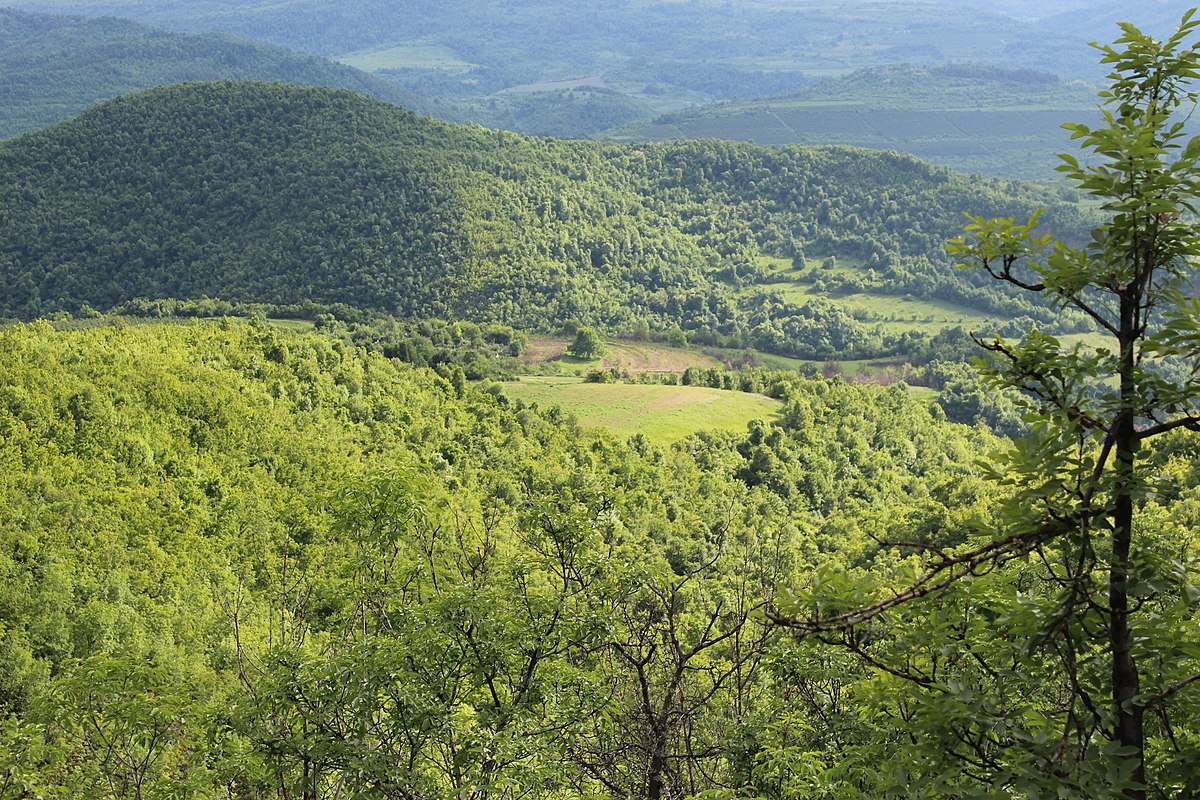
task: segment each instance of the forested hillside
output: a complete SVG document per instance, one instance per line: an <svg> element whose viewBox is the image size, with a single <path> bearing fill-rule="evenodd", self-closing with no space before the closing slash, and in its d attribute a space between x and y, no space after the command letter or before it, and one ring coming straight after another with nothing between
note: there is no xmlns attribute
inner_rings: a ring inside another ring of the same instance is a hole
<svg viewBox="0 0 1200 800"><path fill-rule="evenodd" d="M820 273L831 286L868 285L891 294L943 298L1010 317L1025 313L1073 326L1077 320L1013 301L974 276L949 270L942 244L960 225L962 211L1025 217L1043 205L1051 226L1070 235L1083 229L1080 209L1032 186L960 176L901 155L842 148L769 148L713 141L627 146L539 139L442 123L349 92L257 83L212 83L163 88L109 102L61 125L0 144L0 276L9 287L0 312L24 318L88 305L103 310L136 298L214 298L275 304L340 303L412 317L470 318L541 330L574 319L612 331L642 325L724 337L742 346L813 356L880 352L880 335L821 297L794 298L754 286L765 279L761 255L783 257L804 274L810 259L838 258L860 266L854 276Z"/></svg>
<svg viewBox="0 0 1200 800"><path fill-rule="evenodd" d="M1054 593L1034 565L1014 565L1010 580L964 582L921 609L899 610L870 638L799 639L766 621L764 603L832 611L859 603L864 580L884 599L920 571L929 553L964 552L993 536L996 503L1009 493L976 459L1000 443L981 429L946 423L905 391L776 373L769 390L785 404L779 423L752 422L745 433L695 434L669 449L581 429L558 412L512 405L494 385L470 386L456 369L414 369L331 338L230 321L132 326L115 319L70 333L39 323L0 330L0 575L4 626L0 662L0 785L13 797L474 797L682 797L708 791L731 797L792 798L818 787L836 797L901 797L921 785L934 797L972 796L976 778L961 773L956 742L931 747L945 735L991 732L990 712L1018 732L989 757L1018 772L1045 744L1019 735L1060 714L1055 659L1002 634L1008 624L1052 606ZM1148 497L1144 509L1158 557L1194 550L1200 492L1193 435L1176 433L1145 455L1167 493ZM1153 601L1172 610L1156 626L1186 625L1185 568L1155 584ZM1164 775L1185 786L1192 745L1154 740L1150 753ZM1191 670L1196 656L1179 640L1178 656L1147 671L1168 682ZM969 692L975 684L1020 694L1020 709L992 709ZM861 660L937 676L937 683L866 668ZM1171 719L1182 731L1196 724L1183 702ZM1004 662L1003 675L980 674L977 667Z"/></svg>
<svg viewBox="0 0 1200 800"><path fill-rule="evenodd" d="M901 519L909 535L945 546L969 534L965 520L989 501L972 460L995 441L982 432L938 421L905 392L779 375L774 390L787 406L780 425L752 424L748 433L694 436L670 451L579 429L556 413L511 406L497 393L357 350L336 339L286 334L268 327L224 322L54 331L45 323L0 330L0 565L2 606L0 784L12 796L330 797L512 796L640 795L653 780L664 797L748 783L772 798L786 792L790 770L775 760L797 745L810 750L808 769L837 769L842 758L892 735L824 696L800 697L810 679L870 686L868 675L841 675L765 623L753 610L821 565L888 573L904 560L874 541ZM786 720L811 701L829 714L789 733Z"/></svg>
<svg viewBox="0 0 1200 800"><path fill-rule="evenodd" d="M253 79L347 88L423 111L429 105L395 84L324 59L221 34L187 35L156 30L129 21L110 18L57 17L0 8L0 139L74 116L91 104L152 86L188 81L226 79Z"/></svg>
<svg viewBox="0 0 1200 800"><path fill-rule="evenodd" d="M630 123L601 134L600 138L616 141L633 141L711 137L769 144L838 144L902 151L959 171L1046 181L1054 175L1058 153L1069 148L1069 136L1060 127L1065 120L1084 120L1096 117L1094 86L1078 81L1066 81L1046 73L961 64L931 67L902 64L862 69L844 76L817 81L798 91L767 98L734 101L698 107Z"/></svg>
<svg viewBox="0 0 1200 800"><path fill-rule="evenodd" d="M1127 26L1103 58L1113 70L1099 123L1069 125L1081 155L1064 157L1064 189L963 175L890 151L698 141L622 145L538 138L442 122L348 90L254 82L187 83L125 96L0 144L0 406L0 800L1069 800L1194 800L1200 793L1200 306L1194 273L1200 253L1200 140L1185 136L1200 77L1200 12L1190 12L1165 42ZM341 5L336 26L313 1L146 0L142 10L237 19L270 29L291 13L296 36L348 37L380 4ZM680 20L679 48L705 41L695 26L724 13L786 38L762 21L797 6L821 17L820 44L847 18L831 5L770 0L759 3L615 4ZM567 382L607 411L637 393L636 427L592 429L553 403ZM695 407L696 393L748 401L716 405L720 423L654 427L652 406ZM864 357L928 386L848 384L836 359ZM434 8L421 0L363 30L389 52L388 23L401 15L415 37L433 36ZM939 5L912 2L922 13L895 43L931 47ZM893 23L892 4L862 3L864 41ZM529 4L485 1L478 7L527 28ZM1009 48L981 16L963 15L976 43ZM953 314L996 330L990 337L940 325ZM939 320L884 318L879 308L945 312ZM710 66L720 73L740 51L731 35ZM584 2L596 24L615 25L605 9ZM650 27L629 39L653 45Z"/></svg>

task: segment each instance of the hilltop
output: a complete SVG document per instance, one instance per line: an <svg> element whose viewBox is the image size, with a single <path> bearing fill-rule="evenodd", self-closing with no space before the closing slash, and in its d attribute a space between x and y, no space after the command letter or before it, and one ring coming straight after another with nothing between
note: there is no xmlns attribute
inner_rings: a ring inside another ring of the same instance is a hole
<svg viewBox="0 0 1200 800"><path fill-rule="evenodd" d="M1060 230L1080 227L1079 211L1034 186L969 179L905 156L846 148L776 148L712 141L624 146L534 138L441 122L348 91L257 83L207 83L160 88L105 103L66 123L0 144L0 212L7 233L0 245L0 274L10 289L0 313L23 318L90 305L102 311L137 298L218 298L241 302L341 304L411 317L475 318L538 331L574 319L612 331L640 326L724 335L776 351L821 356L879 349L870 332L846 311L819 297L790 298L779 281L818 281L832 292L872 288L895 295L934 296L1004 315L1037 312L948 267L942 243L961 227L961 211L1025 216L1046 205Z"/></svg>

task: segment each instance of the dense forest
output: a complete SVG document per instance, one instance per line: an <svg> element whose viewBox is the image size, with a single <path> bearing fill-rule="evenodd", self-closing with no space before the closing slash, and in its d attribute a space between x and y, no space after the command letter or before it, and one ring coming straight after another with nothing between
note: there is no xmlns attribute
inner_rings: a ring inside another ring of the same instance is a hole
<svg viewBox="0 0 1200 800"><path fill-rule="evenodd" d="M1163 42L1128 24L1100 56L1112 70L1100 118L1066 125L1081 154L1063 156L1061 188L961 175L898 153L704 140L620 145L534 137L441 121L347 90L257 82L193 82L127 95L0 146L0 800L865 800L1193 800L1200 786L1200 306L1194 269L1200 256L1200 139L1185 135L1200 76L1200 14L1191 11ZM528 389L654 389L660 406L684 406L698 394L756 401L734 425L693 424L667 439L650 427L599 429ZM139 7L244 20L272 29L291 13L296 36L344 37L379 5L354 6L326 30L311 0L244 6L182 0ZM874 301L995 313L995 333L884 325L843 300ZM754 26L790 7L784 0L758 4L628 4L668 21L693 11L692 24L740 9ZM891 386L849 382L835 360L863 356L890 370ZM604 362L606 349L640 347L647 373ZM413 36L435 34L424 2L409 8ZM386 46L386 17L369 34ZM597 25L614 19L585 3Z"/></svg>
<svg viewBox="0 0 1200 800"><path fill-rule="evenodd" d="M1004 769L1020 774L1044 752L1041 725L1057 719L1053 659L995 633L1011 622L1001 609L1052 612L1054 592L1032 563L1001 582L960 585L933 604L881 622L873 639L801 639L767 621L766 607L835 609L858 601L864 578L885 595L921 570L923 550L962 550L989 539L1009 493L977 459L1002 444L986 430L949 423L902 387L881 388L774 372L762 387L785 403L779 422L753 422L743 434L696 434L670 449L581 428L561 411L512 404L499 384L466 382L460 367L418 368L367 351L334 334L290 334L256 321L131 324L114 318L59 332L43 321L0 331L0 403L3 608L0 786L11 797L432 797L691 796L786 798L817 792L847 797L979 796L977 778L960 772L961 749L942 737L994 735L993 714L1005 720ZM1145 518L1162 558L1194 550L1200 493L1193 436L1177 434L1157 443L1147 461L1169 492L1146 498ZM1181 625L1187 570L1164 576L1145 601L1167 605L1158 626ZM1153 763L1188 786L1190 747L1154 740ZM1177 655L1147 671L1170 683L1195 660L1183 637ZM986 705L992 679L1023 699L1013 714ZM977 674L978 658L1011 663L1002 675ZM1079 788L1101 798L1104 775L1087 774ZM913 670L939 678L911 684L899 674ZM1194 724L1176 713L1178 731Z"/></svg>
<svg viewBox="0 0 1200 800"><path fill-rule="evenodd" d="M974 463L975 454L998 443L983 432L939 421L900 387L884 390L777 374L772 391L787 402L781 425L754 425L744 436L696 436L671 451L582 430L555 412L512 406L493 390L402 365L327 337L290 335L259 325L223 322L53 331L44 323L0 331L3 543L3 707L10 715L0 759L5 796L136 794L145 797L323 797L343 783L349 796L426 797L449 791L478 797L511 796L517 784L540 796L640 793L649 769L671 797L742 783L784 797L797 769L838 771L897 732L842 705L843 691L869 696L879 682L768 629L755 609L776 593L803 585L815 569L899 571L906 559L879 542L897 518L916 535L946 545L970 535L969 517L987 511L991 494ZM805 765L787 763L796 747L808 753Z"/></svg>
<svg viewBox="0 0 1200 800"><path fill-rule="evenodd" d="M613 331L642 326L718 336L739 346L818 357L879 353L887 348L880 335L822 297L799 301L756 288L763 253L787 258L804 268L807 258L847 258L864 266L857 280L891 294L940 298L1010 316L1029 315L1068 329L1085 321L1012 298L970 273L950 271L942 246L967 211L1025 217L1041 205L1057 230L1080 237L1086 217L1079 208L1036 186L961 176L898 154L839 148L775 148L711 141L625 146L558 141L442 123L345 91L254 83L212 83L163 88L111 101L61 125L0 144L0 273L9 288L0 313L22 318L89 307L103 311L140 297L211 298L242 302L344 304L409 317L471 318L539 331L572 319Z"/></svg>
<svg viewBox="0 0 1200 800"><path fill-rule="evenodd" d="M57 17L0 8L0 139L69 118L95 103L134 91L185 81L225 79L253 79L347 88L421 111L429 105L395 84L324 59L219 34L184 35L152 29L127 20L108 18Z"/></svg>

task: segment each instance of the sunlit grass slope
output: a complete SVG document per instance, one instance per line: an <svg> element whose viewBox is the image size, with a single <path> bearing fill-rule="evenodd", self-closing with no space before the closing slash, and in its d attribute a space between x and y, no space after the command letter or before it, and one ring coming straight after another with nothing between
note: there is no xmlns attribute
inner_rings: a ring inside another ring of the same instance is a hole
<svg viewBox="0 0 1200 800"><path fill-rule="evenodd" d="M772 420L778 416L781 406L778 401L759 395L690 386L674 386L609 383L586 383L576 377L524 377L520 382L505 384L504 391L509 397L544 407L556 405L575 416L582 425L606 428L619 435L626 436L641 433L654 443L669 444L695 432L709 430L743 431L752 419Z"/></svg>

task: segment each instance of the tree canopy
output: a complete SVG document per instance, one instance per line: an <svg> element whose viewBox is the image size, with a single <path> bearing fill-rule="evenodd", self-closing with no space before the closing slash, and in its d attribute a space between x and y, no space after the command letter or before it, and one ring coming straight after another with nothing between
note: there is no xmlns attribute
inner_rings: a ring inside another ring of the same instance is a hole
<svg viewBox="0 0 1200 800"><path fill-rule="evenodd" d="M0 514L0 600L5 622L0 660L0 780L32 795L143 797L183 789L195 797L335 796L339 787L366 797L508 797L516 786L532 796L606 793L683 795L758 781L772 739L768 724L785 706L793 646L764 626L754 609L823 561L862 570L879 549L871 537L895 516L946 536L960 535L961 504L985 504L972 455L993 440L987 433L939 421L904 391L778 374L775 391L786 403L781 424L756 423L744 434L699 434L668 450L579 428L558 411L514 406L493 386L472 386L353 347L325 333L298 335L239 321L118 325L103 321L85 330L56 332L46 323L0 329Z"/></svg>
<svg viewBox="0 0 1200 800"><path fill-rule="evenodd" d="M1149 502L1174 491L1148 446L1175 430L1200 430L1200 387L1195 374L1200 351L1200 304L1191 294L1200 242L1195 216L1200 189L1200 140L1184 136L1184 119L1197 104L1200 52L1193 9L1172 36L1160 42L1127 24L1115 44L1099 48L1111 70L1100 126L1066 125L1098 164L1063 155L1063 173L1100 203L1107 216L1086 244L1076 246L1036 232L1037 220L974 217L950 252L1001 283L1049 297L1058 307L1079 309L1098 324L1105 343L1068 345L1033 328L1019 341L998 337L978 341L991 358L980 363L990 385L1011 391L1032 430L992 460L991 480L1008 491L998 515L998 535L983 531L957 548L916 542L927 563L906 585L857 608L830 607L817 591L808 610L778 619L786 626L836 639L872 666L909 683L916 697L912 721L939 719L954 738L929 736L908 775L924 789L987 796L1003 791L1023 796L1191 797L1199 787L1194 767L1200 756L1191 737L1177 734L1195 725L1195 686L1200 680L1200 632L1196 627L1195 542L1176 535ZM915 654L894 647L914 634L938 643ZM874 642L858 632L870 623Z"/></svg>
<svg viewBox="0 0 1200 800"><path fill-rule="evenodd" d="M567 352L571 355L581 358L590 359L596 358L603 354L605 350L604 342L596 332L589 328L583 327L578 330L572 343L568 347Z"/></svg>
<svg viewBox="0 0 1200 800"><path fill-rule="evenodd" d="M89 305L102 311L133 300L214 298L232 302L341 304L411 317L463 318L552 331L570 318L611 333L644 323L654 330L721 337L737 345L817 358L876 354L883 338L843 309L816 297L797 300L755 287L761 254L791 255L799 242L810 258L834 254L874 270L876 289L1054 319L1050 309L1012 303L980 280L946 270L942 242L953 232L959 210L982 201L995 213L1025 216L1048 202L1063 230L1080 229L1081 212L1033 186L968 179L904 156L840 148L771 148L707 141L629 147L539 139L442 123L346 91L255 83L212 83L168 87L111 101L63 124L0 144L0 208L6 232L0 243L0 275L11 289L0 300L0 313L26 318Z"/></svg>

